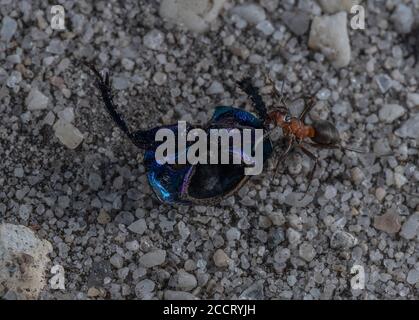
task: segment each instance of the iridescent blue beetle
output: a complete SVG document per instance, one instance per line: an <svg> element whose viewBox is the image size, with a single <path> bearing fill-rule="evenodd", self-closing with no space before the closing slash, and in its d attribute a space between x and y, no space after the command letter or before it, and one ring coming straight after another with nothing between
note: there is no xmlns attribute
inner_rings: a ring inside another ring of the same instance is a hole
<svg viewBox="0 0 419 320"><path fill-rule="evenodd" d="M238 191L248 180L250 176L244 174L244 165L231 164L227 165L202 164L194 165L171 165L167 164L161 165L155 160L155 152L161 142L155 142L155 133L162 128L170 129L177 135L178 125L173 125L156 127L149 130L130 131L122 116L116 110L116 106L113 102L112 98L110 80L108 72L103 77L94 66L87 64L97 78L96 85L100 91L107 111L117 125L130 139L136 146L145 151L144 162L147 172L149 183L159 200L166 203L193 204L202 204L207 205L216 203ZM262 129L267 130L266 126L267 110L263 101L256 88L252 86L251 82L248 78L237 83L240 87L250 98L258 116L237 108L225 106L216 107L213 117L207 125L201 128L208 130L212 128L233 128L241 130L246 129ZM266 137L263 142L263 156L264 162L272 155L273 149L270 139ZM198 127L187 124L187 131ZM240 153L241 157L247 156ZM230 154L235 150L229 150Z"/></svg>

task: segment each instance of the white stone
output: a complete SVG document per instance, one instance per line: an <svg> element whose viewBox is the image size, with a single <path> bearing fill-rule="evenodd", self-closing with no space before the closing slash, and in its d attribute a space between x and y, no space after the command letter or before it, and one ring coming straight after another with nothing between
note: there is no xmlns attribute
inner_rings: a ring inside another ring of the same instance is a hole
<svg viewBox="0 0 419 320"><path fill-rule="evenodd" d="M395 134L403 138L413 138L419 140L419 113L413 116L405 122L403 124L400 128L395 131Z"/></svg>
<svg viewBox="0 0 419 320"><path fill-rule="evenodd" d="M177 24L183 25L190 30L201 33L207 31L210 23L216 19L226 0L162 0L160 7L160 13L161 17Z"/></svg>
<svg viewBox="0 0 419 320"><path fill-rule="evenodd" d="M403 107L397 104L386 104L381 107L381 108L379 112L379 116L380 120L389 123L391 123L404 115L406 111Z"/></svg>
<svg viewBox="0 0 419 320"><path fill-rule="evenodd" d="M61 111L57 114L59 118L63 121L67 123L71 123L73 122L75 117L74 110L72 107L66 107L65 109Z"/></svg>
<svg viewBox="0 0 419 320"><path fill-rule="evenodd" d="M43 94L36 88L32 88L30 92L25 101L26 104L28 109L29 110L33 111L34 110L39 110L46 109L48 104L48 97Z"/></svg>
<svg viewBox="0 0 419 320"><path fill-rule="evenodd" d="M209 88L208 87L207 94L212 95L224 93L224 89L223 85L219 82L214 80Z"/></svg>
<svg viewBox="0 0 419 320"><path fill-rule="evenodd" d="M341 11L345 11L350 12L351 8L355 5L359 4L362 0L318 0L319 3L321 7L325 12L330 13L335 13Z"/></svg>
<svg viewBox="0 0 419 320"><path fill-rule="evenodd" d="M410 108L414 108L419 106L419 93L408 93L407 96L407 106Z"/></svg>
<svg viewBox="0 0 419 320"><path fill-rule="evenodd" d="M243 19L247 22L255 25L265 20L266 20L266 14L264 8L256 4L242 4L244 5L239 5L234 7L231 11L231 13L237 15Z"/></svg>
<svg viewBox="0 0 419 320"><path fill-rule="evenodd" d="M144 36L143 42L146 47L152 50L159 50L161 47L164 41L164 34L160 31L156 29L154 29L150 31Z"/></svg>
<svg viewBox="0 0 419 320"><path fill-rule="evenodd" d="M46 284L45 274L47 266L50 261L48 254L52 252L52 246L50 242L38 238L32 230L24 226L4 223L6 224L0 224L0 285L9 290L23 296L28 299L37 299L39 294Z"/></svg>
<svg viewBox="0 0 419 320"><path fill-rule="evenodd" d="M417 212L413 214L404 222L400 235L404 238L408 240L415 239L413 238L418 237L419 233L419 213Z"/></svg>
<svg viewBox="0 0 419 320"><path fill-rule="evenodd" d="M74 149L78 147L83 140L84 137L82 133L75 127L70 123L64 122L64 121L60 119L54 124L53 128L55 132L55 136L60 140L60 142L70 149Z"/></svg>
<svg viewBox="0 0 419 320"><path fill-rule="evenodd" d="M419 283L419 270L411 269L408 274L407 279L406 279L409 284L414 285Z"/></svg>
<svg viewBox="0 0 419 320"><path fill-rule="evenodd" d="M347 28L347 12L341 12L330 16L326 16L314 17L311 27L308 46L312 49L321 51L331 62L335 68L341 68L346 66L350 63L351 51Z"/></svg>
<svg viewBox="0 0 419 320"><path fill-rule="evenodd" d="M275 29L271 22L266 20L257 24L256 29L260 31L265 35L268 36L272 34L275 30Z"/></svg>

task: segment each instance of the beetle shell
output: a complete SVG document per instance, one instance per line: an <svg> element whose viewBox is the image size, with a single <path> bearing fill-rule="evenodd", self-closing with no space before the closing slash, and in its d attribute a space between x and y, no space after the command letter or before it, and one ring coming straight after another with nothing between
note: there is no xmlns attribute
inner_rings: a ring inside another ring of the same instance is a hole
<svg viewBox="0 0 419 320"><path fill-rule="evenodd" d="M334 125L330 122L326 120L318 120L313 122L312 126L315 130L315 134L313 138L311 138L313 141L319 144L328 145L334 145L339 143L340 141L340 136L338 131Z"/></svg>
<svg viewBox="0 0 419 320"><path fill-rule="evenodd" d="M169 203L192 204L213 204L235 193L248 181L249 177L244 174L244 165L227 164L229 165L216 164L179 165L159 164L155 159L155 152L158 146L155 144L150 144L145 154L145 163L149 183L157 197L163 202ZM216 128L237 129L241 130L246 129L263 129L263 125L262 121L250 113L243 110L232 107L217 107L210 122L204 127L206 131ZM263 158L265 162L271 155L273 150L270 139L265 139ZM234 150L230 147L229 154L238 153L242 160L247 156L240 150ZM177 125L164 126L171 130L177 135ZM156 132L155 128L150 130L140 133L145 136L151 136L150 132ZM193 128L191 125L187 125L187 132Z"/></svg>

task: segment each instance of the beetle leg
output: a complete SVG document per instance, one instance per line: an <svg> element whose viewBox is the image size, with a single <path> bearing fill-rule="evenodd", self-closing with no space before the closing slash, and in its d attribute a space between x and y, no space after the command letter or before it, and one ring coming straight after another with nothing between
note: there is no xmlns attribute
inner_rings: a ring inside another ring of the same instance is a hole
<svg viewBox="0 0 419 320"><path fill-rule="evenodd" d="M300 149L310 158L314 161L314 164L311 171L309 175L307 188L306 191L307 192L310 186L316 169L318 164L318 158L311 152L301 145L299 145Z"/></svg>
<svg viewBox="0 0 419 320"><path fill-rule="evenodd" d="M97 70L93 64L86 62L83 63L90 68L96 77L96 85L98 89L99 89L107 111L108 113L117 125L130 139L135 145L141 148L143 147L143 143L139 143L138 139L137 139L135 134L131 133L122 115L118 113L116 109L117 105L113 101L113 96L111 88L110 77L109 72L106 72L104 76Z"/></svg>
<svg viewBox="0 0 419 320"><path fill-rule="evenodd" d="M304 122L306 115L311 111L314 106L316 102L314 98L313 97L309 97L311 98L305 99L305 107L301 114L300 113L299 120L301 120L303 122Z"/></svg>
<svg viewBox="0 0 419 320"><path fill-rule="evenodd" d="M252 80L248 77L242 80L237 82L238 86L246 93L252 102L253 106L256 110L258 114L258 115L262 121L265 121L267 117L267 109L265 104L260 94L258 89L252 85L251 81Z"/></svg>

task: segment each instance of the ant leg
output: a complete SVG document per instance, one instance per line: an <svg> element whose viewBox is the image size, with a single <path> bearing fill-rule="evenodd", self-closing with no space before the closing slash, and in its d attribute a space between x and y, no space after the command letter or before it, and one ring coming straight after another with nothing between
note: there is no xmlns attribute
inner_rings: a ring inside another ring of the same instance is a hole
<svg viewBox="0 0 419 320"><path fill-rule="evenodd" d="M265 104L260 94L259 95L259 90L253 86L251 82L251 78L247 77L242 80L237 82L238 86L246 93L252 102L254 108L255 108L260 119L264 122L267 117L267 109Z"/></svg>
<svg viewBox="0 0 419 320"><path fill-rule="evenodd" d="M313 97L309 97L308 100L306 97L305 102L305 107L301 114L300 113L299 120L300 120L304 122L306 115L311 111L314 106L316 102L316 101Z"/></svg>
<svg viewBox="0 0 419 320"><path fill-rule="evenodd" d="M299 144L299 148L310 158L314 161L314 164L312 169L309 175L309 178L307 187L306 192L307 192L310 186L316 169L318 164L318 158L312 153L303 146Z"/></svg>
<svg viewBox="0 0 419 320"><path fill-rule="evenodd" d="M340 145L326 145L314 143L307 143L310 145L317 148L326 149L339 149L351 151L358 153L367 153L367 151L351 147L344 146Z"/></svg>
<svg viewBox="0 0 419 320"><path fill-rule="evenodd" d="M289 143L286 150L282 153L278 159L275 170L273 177L272 175L272 180L276 178L279 168L280 164L284 162L284 161L287 157L291 151L295 143L294 139L290 137L289 142Z"/></svg>

